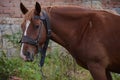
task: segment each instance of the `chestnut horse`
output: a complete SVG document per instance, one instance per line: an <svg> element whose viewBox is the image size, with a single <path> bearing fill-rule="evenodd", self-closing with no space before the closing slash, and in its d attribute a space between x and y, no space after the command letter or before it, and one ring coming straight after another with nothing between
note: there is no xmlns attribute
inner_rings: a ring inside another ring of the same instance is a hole
<svg viewBox="0 0 120 80"><path fill-rule="evenodd" d="M25 16L24 20L21 26L23 33L21 50L20 54L23 59L29 61L33 61L33 57L38 51L38 47L40 47L44 46L47 39L48 31L44 22L45 15L47 16L49 23L45 23L51 27L50 38L52 40L58 43L68 50L75 60L76 60L77 64L89 70L94 80L112 80L112 78L110 72L113 72L120 73L120 23L119 25L120 20L120 16L107 12L108 11L94 10L85 9L78 7L72 7L68 6L60 7L46 7L42 9L40 5L37 1L35 7L35 8L29 11L28 10L21 2L20 7L22 12Z"/></svg>

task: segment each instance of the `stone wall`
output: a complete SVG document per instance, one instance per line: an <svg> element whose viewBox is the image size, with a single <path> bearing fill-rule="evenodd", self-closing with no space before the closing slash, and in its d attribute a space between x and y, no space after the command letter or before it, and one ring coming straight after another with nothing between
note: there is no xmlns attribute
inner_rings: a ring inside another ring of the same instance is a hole
<svg viewBox="0 0 120 80"><path fill-rule="evenodd" d="M13 53L15 57L16 56L18 55L19 51L19 49L20 45L15 45L17 44L16 43L18 44L18 42L20 38L20 34L17 34L21 32L20 24L22 19L17 18L3 17L4 18L0 18L0 23L1 21L0 28L0 52L4 51L3 52L8 54L5 55L9 56L13 56ZM15 40L12 39L17 39L17 41ZM16 52L17 54L15 54Z"/></svg>

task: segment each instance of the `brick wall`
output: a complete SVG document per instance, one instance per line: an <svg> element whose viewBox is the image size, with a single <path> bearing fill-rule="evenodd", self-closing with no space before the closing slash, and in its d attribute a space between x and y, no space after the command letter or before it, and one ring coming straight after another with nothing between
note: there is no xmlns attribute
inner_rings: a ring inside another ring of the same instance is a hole
<svg viewBox="0 0 120 80"><path fill-rule="evenodd" d="M23 2L27 8L29 8L33 7L36 1L40 2L42 5L47 6L45 5L50 5L59 4L59 2L63 2L60 4L65 3L70 3L70 4L78 2L77 1L81 2L79 1L83 2L81 1L89 1L91 0L0 0L0 17L10 17L17 18L21 18L22 16L19 6L20 2ZM120 0L119 2L113 0L109 3L113 6L111 7L120 7ZM108 0L104 0L102 1L107 1ZM106 4L107 2L104 3ZM111 3L112 2L114 3Z"/></svg>
<svg viewBox="0 0 120 80"><path fill-rule="evenodd" d="M21 17L19 10L19 5L20 1L18 0L0 0L0 17Z"/></svg>
<svg viewBox="0 0 120 80"><path fill-rule="evenodd" d="M81 1L79 0L0 0L0 17L9 17L18 18L22 17L22 14L21 14L19 6L20 2L23 2L27 8L29 8L33 7L36 1L40 2L42 5L46 6L47 5L51 5L56 2L65 2L63 3L68 2L69 3L75 1Z"/></svg>

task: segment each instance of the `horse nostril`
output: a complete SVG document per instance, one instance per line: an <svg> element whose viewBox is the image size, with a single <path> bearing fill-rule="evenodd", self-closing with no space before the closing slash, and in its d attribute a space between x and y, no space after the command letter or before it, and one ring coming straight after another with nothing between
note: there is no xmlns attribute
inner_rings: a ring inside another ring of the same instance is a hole
<svg viewBox="0 0 120 80"><path fill-rule="evenodd" d="M29 58L30 54L29 52L26 52L23 54L27 57L25 58Z"/></svg>
<svg viewBox="0 0 120 80"><path fill-rule="evenodd" d="M26 56L26 61L32 62L34 59L34 57L32 53L28 52L27 51L24 55Z"/></svg>

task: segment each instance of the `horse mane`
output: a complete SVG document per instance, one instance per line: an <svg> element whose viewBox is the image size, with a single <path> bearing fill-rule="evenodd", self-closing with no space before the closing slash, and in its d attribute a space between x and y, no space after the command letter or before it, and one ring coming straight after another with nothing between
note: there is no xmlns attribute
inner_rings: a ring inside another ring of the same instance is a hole
<svg viewBox="0 0 120 80"><path fill-rule="evenodd" d="M72 9L74 13L74 10L78 10L79 13L81 10L84 11L89 11L87 12L92 11L101 11L111 13L119 16L119 15L115 10L105 9L106 8L101 9L97 9L83 6L79 6L71 5L62 5L64 6L58 5L60 6L54 5L56 6L51 6L47 7L47 11L50 12L51 11L61 13L61 14L66 12L66 11L71 12ZM65 11L61 11L61 10L64 10L65 8ZM56 10L58 9L62 9L60 10ZM69 10L68 11L68 9L69 9Z"/></svg>

